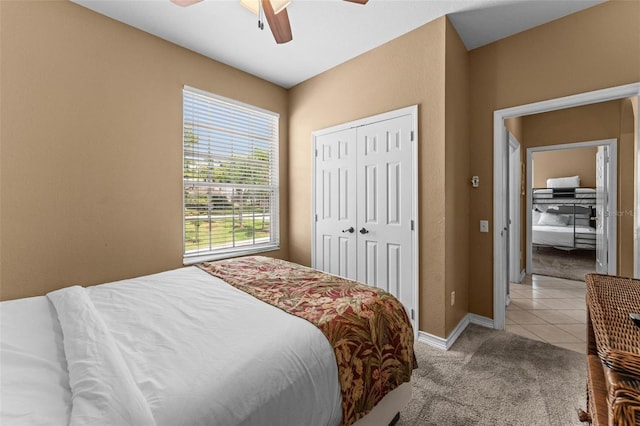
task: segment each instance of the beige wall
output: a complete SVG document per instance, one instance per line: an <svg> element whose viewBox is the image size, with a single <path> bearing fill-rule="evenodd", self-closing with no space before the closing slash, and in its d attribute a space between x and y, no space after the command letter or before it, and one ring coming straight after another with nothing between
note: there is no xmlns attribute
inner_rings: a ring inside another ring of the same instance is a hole
<svg viewBox="0 0 640 426"><path fill-rule="evenodd" d="M420 329L442 336L445 332L444 318L445 244L445 112L443 106L445 99L445 53L446 19L442 18L332 69L295 87L290 90L290 142L289 147L290 169L290 228L290 260L307 265L311 264L311 204L312 168L311 144L313 131L342 123L415 104L419 104L419 192L420 272L419 317Z"/></svg>
<svg viewBox="0 0 640 426"><path fill-rule="evenodd" d="M548 151L535 152L532 157L533 161L533 188L547 188L547 179L561 177L576 176L580 176L580 187L596 187L595 174L595 158L598 147L587 147L583 148L578 148Z"/></svg>
<svg viewBox="0 0 640 426"><path fill-rule="evenodd" d="M445 298L446 312L444 336L448 335L458 324L468 312L469 268L468 270L469 234L468 220L470 181L469 169L468 98L468 83L469 75L468 54L453 26L447 20L446 36L445 121L445 186L446 204L445 219L446 223L445 248ZM455 290L455 306L450 306L451 294Z"/></svg>
<svg viewBox="0 0 640 426"><path fill-rule="evenodd" d="M176 268L182 265L182 197L181 180L182 88L185 84L280 113L281 196L282 250L271 255L287 258L287 185L288 95L286 90L68 2L0 2L1 14L1 169L0 181L1 195L1 298L6 299L35 295L72 284L92 284Z"/></svg>
<svg viewBox="0 0 640 426"><path fill-rule="evenodd" d="M311 153L311 134L315 130L414 104L419 104L419 219L420 245L419 326L421 330L444 337L468 311L467 228L465 223L468 207L468 148L467 143L468 101L468 56L456 32L446 18L441 18L301 84L290 90L290 250L292 261L310 265L311 241L310 235L312 162ZM448 303L451 291L456 291L456 304L453 308Z"/></svg>
<svg viewBox="0 0 640 426"><path fill-rule="evenodd" d="M512 117L504 120L504 124L507 129L515 138L518 142L523 139L523 131L522 127L523 125L523 121L522 117Z"/></svg>
<svg viewBox="0 0 640 426"><path fill-rule="evenodd" d="M640 81L640 29L637 24L640 17L640 1L610 1L469 52L471 109L470 132L474 139L470 146L471 172L487 183L470 193L470 246L475 247L470 253L469 268L474 278L469 287L470 312L493 318L493 241L476 231L478 220L493 218L493 111L500 109Z"/></svg>
<svg viewBox="0 0 640 426"><path fill-rule="evenodd" d="M537 147L607 139L618 139L620 134L621 100L611 101L523 117L523 144L527 147ZM546 187L546 178L551 177L570 176L577 175L581 176L581 187L595 187L595 159L596 147L588 148L541 152L535 153L534 187ZM633 166L633 156L620 157L620 168L625 169ZM632 197L633 190L627 195Z"/></svg>

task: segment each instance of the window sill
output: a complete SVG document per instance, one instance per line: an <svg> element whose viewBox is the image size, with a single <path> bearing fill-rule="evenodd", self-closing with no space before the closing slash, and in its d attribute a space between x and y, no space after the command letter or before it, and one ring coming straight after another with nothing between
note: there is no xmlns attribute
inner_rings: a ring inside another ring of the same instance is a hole
<svg viewBox="0 0 640 426"><path fill-rule="evenodd" d="M187 255L183 257L183 265L188 266L203 262L219 260L261 253L272 251L280 249L279 243L275 244L263 245L258 247L244 248L236 250L224 252L225 253L210 253Z"/></svg>

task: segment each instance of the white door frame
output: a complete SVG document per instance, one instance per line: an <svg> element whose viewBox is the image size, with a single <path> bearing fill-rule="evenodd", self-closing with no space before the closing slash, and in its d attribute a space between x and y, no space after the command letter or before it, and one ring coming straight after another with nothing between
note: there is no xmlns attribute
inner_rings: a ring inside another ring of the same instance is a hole
<svg viewBox="0 0 640 426"><path fill-rule="evenodd" d="M526 191L526 274L532 273L532 207L533 203L531 191L533 187L533 153L540 152L602 146L608 146L611 160L608 179L609 184L608 191L608 203L605 207L605 212L613 212L617 211L617 177L618 173L617 164L617 139L609 139L605 140L601 140L544 146L527 148L526 153L526 164L527 170ZM617 267L617 216L609 214L609 218L607 221L608 242L607 246L608 258L608 274L615 274Z"/></svg>
<svg viewBox="0 0 640 426"><path fill-rule="evenodd" d="M312 142L311 159L312 167L311 192L312 196L311 225L311 266L315 269L316 225L316 204L315 200L316 176L315 158L316 154L316 140L318 136L387 120L403 116L410 115L412 119L412 172L412 188L411 193L413 222L414 226L412 236L412 271L411 275L413 284L414 318L410 318L413 325L414 336L417 340L419 328L419 244L418 185L418 105L411 106L360 119L312 132Z"/></svg>
<svg viewBox="0 0 640 426"><path fill-rule="evenodd" d="M494 219L493 244L494 258L493 267L494 299L493 316L495 329L504 329L505 315L505 300L507 271L506 264L507 255L502 249L503 230L505 226L502 216L504 207L505 194L503 194L501 185L504 174L509 172L507 166L502 158L502 154L508 143L507 133L505 129L504 120L509 118L551 111L636 96L640 96L640 82L543 101L494 111L494 143L493 147L494 159L494 174L493 213ZM635 206L636 226L634 233L634 274L637 278L640 273L639 229L640 225L640 185L636 184L635 192L637 201ZM639 146L638 134L636 134L635 146ZM640 114L638 114L637 121L640 130ZM640 153L636 153L638 160L640 160ZM640 181L640 177L636 178Z"/></svg>

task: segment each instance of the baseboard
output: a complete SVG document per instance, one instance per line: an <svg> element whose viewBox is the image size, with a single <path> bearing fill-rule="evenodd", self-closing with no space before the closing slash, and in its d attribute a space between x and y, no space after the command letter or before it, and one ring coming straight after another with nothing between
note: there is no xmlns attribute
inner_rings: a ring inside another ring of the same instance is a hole
<svg viewBox="0 0 640 426"><path fill-rule="evenodd" d="M520 283L522 282L526 275L526 271L524 268L521 272L520 279Z"/></svg>
<svg viewBox="0 0 640 426"><path fill-rule="evenodd" d="M475 314L470 313L466 315L469 316L470 322L477 325L493 329L494 327L494 320L486 317Z"/></svg>
<svg viewBox="0 0 640 426"><path fill-rule="evenodd" d="M494 328L494 324L493 320L476 314L468 313L457 325L447 338L442 338L423 331L418 331L418 341L440 349L447 350L453 345L460 335L466 328L471 323L489 328Z"/></svg>
<svg viewBox="0 0 640 426"><path fill-rule="evenodd" d="M442 338L423 331L418 331L418 338L417 340L421 342L437 348L439 349L446 350L448 349L447 344L447 340Z"/></svg>

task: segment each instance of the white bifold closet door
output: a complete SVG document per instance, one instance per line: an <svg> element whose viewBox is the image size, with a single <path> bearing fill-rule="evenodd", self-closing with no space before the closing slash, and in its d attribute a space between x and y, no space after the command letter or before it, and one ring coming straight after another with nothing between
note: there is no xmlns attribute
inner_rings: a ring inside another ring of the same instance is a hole
<svg viewBox="0 0 640 426"><path fill-rule="evenodd" d="M414 305L413 269L412 176L412 117L408 115L322 135L316 138L315 196L316 206L315 266L319 269L389 291L401 301L411 318Z"/></svg>
<svg viewBox="0 0 640 426"><path fill-rule="evenodd" d="M315 265L317 269L347 278L357 280L356 236L355 227L357 223L356 210L356 128L342 131L321 136L316 139L316 187L315 191L316 203L316 260Z"/></svg>

